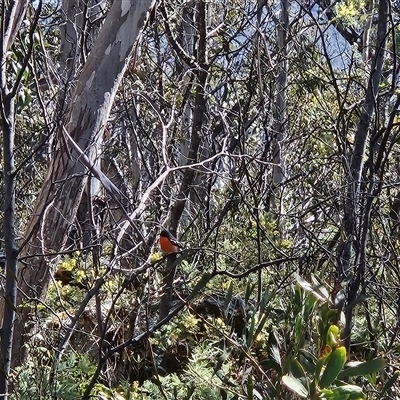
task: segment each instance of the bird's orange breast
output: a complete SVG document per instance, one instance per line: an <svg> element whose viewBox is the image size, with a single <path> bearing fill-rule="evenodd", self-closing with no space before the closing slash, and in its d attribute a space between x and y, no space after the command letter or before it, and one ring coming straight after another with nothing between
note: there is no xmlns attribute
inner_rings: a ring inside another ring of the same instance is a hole
<svg viewBox="0 0 400 400"><path fill-rule="evenodd" d="M178 247L171 242L168 238L164 236L160 236L160 246L162 251L166 253L176 253L179 251Z"/></svg>

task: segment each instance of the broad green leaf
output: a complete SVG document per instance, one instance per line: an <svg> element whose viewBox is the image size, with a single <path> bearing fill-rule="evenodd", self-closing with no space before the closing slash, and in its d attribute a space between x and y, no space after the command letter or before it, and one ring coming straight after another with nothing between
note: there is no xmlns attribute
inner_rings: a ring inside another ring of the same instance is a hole
<svg viewBox="0 0 400 400"><path fill-rule="evenodd" d="M336 348L329 357L327 361L325 369L319 381L319 385L321 388L325 388L332 384L335 379L337 379L338 375L342 369L346 361L347 354L345 346L341 346Z"/></svg>
<svg viewBox="0 0 400 400"><path fill-rule="evenodd" d="M332 390L328 389L323 389L319 396L319 399L339 400L349 400L352 398L350 394L344 394L336 393ZM359 398L362 399L363 397Z"/></svg>
<svg viewBox="0 0 400 400"><path fill-rule="evenodd" d="M298 359L294 358L290 360L289 368L291 373L294 377L299 379L300 378L305 377L305 372L303 367L299 361Z"/></svg>
<svg viewBox="0 0 400 400"><path fill-rule="evenodd" d="M331 399L334 395L332 390L330 389L322 389L319 397L321 399Z"/></svg>
<svg viewBox="0 0 400 400"><path fill-rule="evenodd" d="M355 366L354 363L350 363L346 364L345 369L339 374L338 378L341 379L348 377L355 376L362 376L370 374L377 372L381 370L386 367L387 361L382 358L378 358L364 362L358 363Z"/></svg>
<svg viewBox="0 0 400 400"><path fill-rule="evenodd" d="M327 345L322 349L320 358L318 359L316 363L315 374L315 379L316 383L318 383L320 376L322 370L325 364L327 363L328 359L332 353L332 348L328 345Z"/></svg>
<svg viewBox="0 0 400 400"><path fill-rule="evenodd" d="M315 297L319 300L325 301L326 299L325 297L321 295L318 291L316 291L310 283L304 280L304 279L297 275L296 278L296 280L301 287L305 290L312 293Z"/></svg>
<svg viewBox="0 0 400 400"><path fill-rule="evenodd" d="M290 390L298 395L303 398L307 398L309 393L308 392L308 391L300 381L292 376L288 375L284 375L283 377L282 375L282 384L288 388Z"/></svg>
<svg viewBox="0 0 400 400"><path fill-rule="evenodd" d="M300 364L302 365L303 369L312 375L314 375L316 367L315 363L316 361L314 360L312 355L305 350L300 350L298 355Z"/></svg>
<svg viewBox="0 0 400 400"><path fill-rule="evenodd" d="M347 384L349 385L337 386L338 387L332 389L333 394L338 394L342 395L347 394L352 396L357 395L362 398L364 397L364 394L361 387L355 385Z"/></svg>

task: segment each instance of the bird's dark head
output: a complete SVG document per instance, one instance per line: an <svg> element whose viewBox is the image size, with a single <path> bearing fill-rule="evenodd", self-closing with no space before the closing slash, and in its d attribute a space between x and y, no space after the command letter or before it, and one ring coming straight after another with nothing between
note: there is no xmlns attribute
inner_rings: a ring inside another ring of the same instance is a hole
<svg viewBox="0 0 400 400"><path fill-rule="evenodd" d="M164 230L161 231L160 236L167 237L169 237L169 235L168 231L164 229Z"/></svg>

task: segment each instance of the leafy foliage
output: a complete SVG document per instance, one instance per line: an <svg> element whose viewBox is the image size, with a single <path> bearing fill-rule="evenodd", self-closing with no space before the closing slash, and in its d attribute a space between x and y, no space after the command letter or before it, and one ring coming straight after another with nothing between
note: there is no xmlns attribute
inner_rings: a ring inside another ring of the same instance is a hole
<svg viewBox="0 0 400 400"><path fill-rule="evenodd" d="M55 373L52 367L52 357L46 348L40 347L33 350L32 358L22 367L16 369L13 373L13 381L18 383L13 398L21 400L50 398L54 397L61 398L66 400L79 398L82 394L85 386L88 382L96 367L84 354L77 355L72 352L68 353L67 357L59 364Z"/></svg>
<svg viewBox="0 0 400 400"><path fill-rule="evenodd" d="M344 214L357 132L372 76L377 28L378 3L351 0L310 5L279 2L260 5L253 1L197 2L162 2L151 14L114 101L107 127L99 128L89 145L76 141L122 192L117 200L101 189L91 175L83 195L70 191L67 196L83 196L72 217L62 215L65 232L56 223L47 225L49 208L59 209L68 199L58 197L61 190L50 191L42 215L35 215L36 194L55 184L66 187L77 178L72 168L62 183L55 174L44 183L52 159L63 150L67 160L75 158L60 127L68 128L67 111L73 109L74 89L110 6L97 1L78 2L70 15L53 2L45 3L37 29L30 31L31 9L6 57L7 86L21 78L15 97L16 220L15 229L23 250L32 238L23 233L30 224L40 226L40 246L20 260L19 285L29 270L39 280L29 287L34 291L16 310L32 306L24 328L33 330L26 362L13 371L14 399L86 398L90 395L105 399L289 399L295 397L318 399L393 398L398 389L399 295L400 270L398 265L400 208L399 179L399 96L396 51L400 10L390 1L390 28L384 66L363 154L359 197L354 205L355 232L346 236ZM161 228L173 228L187 246L175 259L158 251L157 236ZM350 271L340 271L342 244L352 239ZM158 311L168 288L173 292L166 321L158 321ZM68 239L58 255L47 241L55 238ZM37 273L38 260L45 260L46 274ZM349 336L342 330L354 315ZM62 31L70 23L77 37ZM63 53L71 44L76 48L74 55ZM165 283L171 270L174 280ZM282 180L275 179L280 168Z"/></svg>

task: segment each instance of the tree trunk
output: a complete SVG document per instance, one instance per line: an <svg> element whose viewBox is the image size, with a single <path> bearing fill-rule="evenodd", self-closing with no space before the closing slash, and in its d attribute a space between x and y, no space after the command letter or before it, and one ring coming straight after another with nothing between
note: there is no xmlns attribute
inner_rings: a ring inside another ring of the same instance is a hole
<svg viewBox="0 0 400 400"><path fill-rule="evenodd" d="M0 382L0 399L7 399L8 385L8 379L11 363L11 359L17 291L17 284L16 280L17 270L17 259L18 253L17 248L15 228L15 189L16 183L14 153L14 106L13 99L6 104L2 104L2 124L3 142L5 194L4 203L4 226L6 265L5 271L6 281L4 299L4 309L2 331L1 350L0 369L1 373Z"/></svg>
<svg viewBox="0 0 400 400"><path fill-rule="evenodd" d="M338 266L337 274L340 279L346 278L350 272L357 232L359 231L360 211L360 204L362 200L360 193L361 180L364 167L364 161L367 142L372 118L375 112L376 103L378 96L384 61L387 37L388 21L388 0L381 0L379 3L378 20L378 27L375 50L375 54L371 66L371 72L369 80L365 99L356 132L352 154L351 153L350 168L348 174L347 191L344 208L343 225L344 240L339 245L337 262ZM365 263L355 263L352 271L355 276L349 285L349 290L347 300L347 304L352 304L356 298L359 287L364 275ZM346 311L346 325L343 333L348 349L350 345L350 339L353 311L353 307L348 307ZM358 253L356 259L359 260L365 257L361 253L366 250L359 246L360 241L357 241L357 248Z"/></svg>
<svg viewBox="0 0 400 400"><path fill-rule="evenodd" d="M279 73L276 84L276 99L274 107L274 114L273 133L274 137L273 144L273 185L274 191L271 198L272 202L272 206L279 214L283 214L282 203L278 194L281 190L280 185L282 184L284 177L282 146L285 134L287 99L288 62L288 45L287 41L289 29L289 9L290 5L288 0L281 0L281 13L278 28L278 45L280 61L278 68Z"/></svg>
<svg viewBox="0 0 400 400"><path fill-rule="evenodd" d="M2 3L1 24L2 28L1 37L0 58L2 67L0 75L1 111L1 121L3 141L4 173L4 185L5 189L4 200L4 216L3 229L5 240L5 248L6 258L5 273L6 279L3 305L2 328L0 367L0 398L6 400L8 396L12 351L17 292L17 261L18 253L15 229L15 190L16 186L14 141L15 133L15 97L21 81L17 76L10 86L6 80L10 78L6 74L8 63L7 53L14 41L25 16L29 1L20 1L9 4ZM37 16L31 27L32 33L36 26L38 14L40 13L41 4L39 1ZM30 42L25 61L29 59L33 44ZM27 63L21 70L21 74L27 65Z"/></svg>
<svg viewBox="0 0 400 400"><path fill-rule="evenodd" d="M152 0L133 2L115 0L109 12L105 22L83 68L65 118L64 123L59 125L57 147L25 234L26 241L21 254L22 263L18 276L20 290L17 300L18 306L24 302L24 307L20 311L15 327L15 339L13 353L13 365L21 364L26 355L25 344L34 331L33 316L37 301L45 296L49 281L51 269L58 258L53 256L62 249L66 240L66 233L76 214L87 179L86 167L79 161L77 151L67 147L64 128L92 162L97 157L98 144L101 139L117 89L130 59L134 43L137 38L145 20L146 13L152 4Z"/></svg>
<svg viewBox="0 0 400 400"><path fill-rule="evenodd" d="M356 216L358 214L360 197L360 187L364 163L364 159L370 124L375 111L384 60L387 36L388 18L388 5L386 0L381 0L379 7L379 14L378 33L376 41L375 55L371 67L371 74L369 80L365 99L356 132L353 149L350 162L350 169L348 174L347 191L343 221L343 228L346 239L343 244L338 258L339 276L345 276L349 271L355 232L357 223Z"/></svg>

